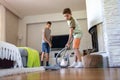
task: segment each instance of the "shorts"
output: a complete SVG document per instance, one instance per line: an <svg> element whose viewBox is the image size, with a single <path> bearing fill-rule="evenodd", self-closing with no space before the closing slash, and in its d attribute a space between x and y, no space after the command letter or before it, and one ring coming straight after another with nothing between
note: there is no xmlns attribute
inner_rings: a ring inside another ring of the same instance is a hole
<svg viewBox="0 0 120 80"><path fill-rule="evenodd" d="M73 41L73 49L79 49L80 43L80 38L74 38Z"/></svg>
<svg viewBox="0 0 120 80"><path fill-rule="evenodd" d="M49 54L50 52L50 47L48 43L44 42L43 44L42 42L42 52L47 53Z"/></svg>

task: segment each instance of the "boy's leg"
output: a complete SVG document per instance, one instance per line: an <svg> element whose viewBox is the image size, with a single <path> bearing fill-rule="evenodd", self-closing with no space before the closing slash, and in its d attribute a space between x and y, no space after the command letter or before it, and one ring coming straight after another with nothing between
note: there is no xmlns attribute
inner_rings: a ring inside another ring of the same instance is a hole
<svg viewBox="0 0 120 80"><path fill-rule="evenodd" d="M45 54L46 58L46 66L49 66L49 53L47 53Z"/></svg>
<svg viewBox="0 0 120 80"><path fill-rule="evenodd" d="M75 61L68 67L72 68L76 66L77 64L77 57L78 56L74 55Z"/></svg>
<svg viewBox="0 0 120 80"><path fill-rule="evenodd" d="M42 48L41 61L41 66L44 66L44 62L45 50L45 43L42 43Z"/></svg>
<svg viewBox="0 0 120 80"><path fill-rule="evenodd" d="M41 58L41 66L45 65L42 63L44 63L43 60L44 62L44 57L45 53L43 52L42 51Z"/></svg>
<svg viewBox="0 0 120 80"><path fill-rule="evenodd" d="M79 61L78 60L76 54L75 57L75 62Z"/></svg>
<svg viewBox="0 0 120 80"><path fill-rule="evenodd" d="M75 61L78 62L76 61L80 62L81 60L81 55L79 49L74 49L74 54L75 52L76 57Z"/></svg>
<svg viewBox="0 0 120 80"><path fill-rule="evenodd" d="M49 66L49 58L50 48L48 43L47 42L45 51L46 53L45 52L46 59L46 66Z"/></svg>
<svg viewBox="0 0 120 80"><path fill-rule="evenodd" d="M73 46L74 52L77 58L76 57L77 61L77 65L74 67L82 67L81 56L79 49L80 43L80 39L79 38L75 38L73 41Z"/></svg>
<svg viewBox="0 0 120 80"><path fill-rule="evenodd" d="M73 67L77 66L77 62L79 57L78 56L76 52L77 52L76 49L79 48L80 40L81 39L73 39L73 47L75 55L74 54L75 60L69 67Z"/></svg>

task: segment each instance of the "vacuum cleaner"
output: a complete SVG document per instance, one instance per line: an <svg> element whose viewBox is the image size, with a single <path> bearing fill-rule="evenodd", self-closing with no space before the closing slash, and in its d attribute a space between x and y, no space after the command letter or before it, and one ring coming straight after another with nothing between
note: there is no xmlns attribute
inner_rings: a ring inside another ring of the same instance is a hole
<svg viewBox="0 0 120 80"><path fill-rule="evenodd" d="M69 48L66 47L64 48L59 52L58 53L56 56L56 64L62 68L65 68L69 66L69 54L67 53L67 49Z"/></svg>
<svg viewBox="0 0 120 80"><path fill-rule="evenodd" d="M69 54L67 53L67 49L69 48L66 47L64 48L58 52L58 54L56 56L56 64L55 65L47 66L44 67L46 71L47 70L58 70L62 68L67 68L69 65Z"/></svg>

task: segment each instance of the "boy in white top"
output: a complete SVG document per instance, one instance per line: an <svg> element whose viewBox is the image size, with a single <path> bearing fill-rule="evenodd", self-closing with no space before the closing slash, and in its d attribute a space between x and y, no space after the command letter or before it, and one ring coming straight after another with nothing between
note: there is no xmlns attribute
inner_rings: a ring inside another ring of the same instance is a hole
<svg viewBox="0 0 120 80"><path fill-rule="evenodd" d="M41 66L44 66L44 55L46 58L46 66L49 66L49 59L50 47L52 46L51 41L51 29L50 29L52 24L49 20L46 24L46 25L42 32L42 48L41 61Z"/></svg>
<svg viewBox="0 0 120 80"><path fill-rule="evenodd" d="M73 47L75 55L75 60L72 65L68 66L71 67L76 67L77 68L82 67L81 56L79 49L80 43L82 36L82 31L79 24L77 20L72 17L72 14L70 8L66 8L63 10L63 14L65 18L67 21L69 28L69 37L68 41L66 45L68 47L70 47L70 43L73 39Z"/></svg>

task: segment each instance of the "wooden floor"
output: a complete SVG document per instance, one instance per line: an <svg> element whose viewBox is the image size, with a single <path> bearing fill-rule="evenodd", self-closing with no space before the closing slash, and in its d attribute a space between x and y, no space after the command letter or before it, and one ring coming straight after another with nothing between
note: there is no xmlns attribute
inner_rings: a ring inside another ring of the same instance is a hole
<svg viewBox="0 0 120 80"><path fill-rule="evenodd" d="M120 80L120 68L104 68L106 69L100 68L84 68L76 69L72 68L74 69L63 69L55 71L47 71L37 72L25 74L13 75L11 76L1 77L0 80Z"/></svg>

